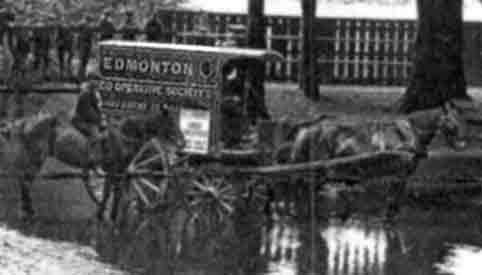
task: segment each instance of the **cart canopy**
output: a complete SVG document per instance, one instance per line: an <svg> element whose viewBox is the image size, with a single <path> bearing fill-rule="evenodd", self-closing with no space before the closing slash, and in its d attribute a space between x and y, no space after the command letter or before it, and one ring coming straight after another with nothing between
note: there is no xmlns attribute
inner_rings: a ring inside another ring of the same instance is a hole
<svg viewBox="0 0 482 275"><path fill-rule="evenodd" d="M275 51L266 49L250 49L246 48L224 47L205 46L181 44L161 43L138 41L110 40L100 42L100 45L104 47L122 47L170 51L174 54L177 52L188 52L221 56L225 56L229 59L238 59L243 60L254 59L267 62L275 62L284 60L283 56L279 53Z"/></svg>

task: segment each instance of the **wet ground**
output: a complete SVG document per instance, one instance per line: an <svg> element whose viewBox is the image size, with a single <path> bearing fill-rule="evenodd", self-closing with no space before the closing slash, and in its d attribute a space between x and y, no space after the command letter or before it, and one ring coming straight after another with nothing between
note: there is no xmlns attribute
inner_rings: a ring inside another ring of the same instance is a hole
<svg viewBox="0 0 482 275"><path fill-rule="evenodd" d="M2 223L8 233L2 233L2 255L11 255L21 248L20 256L15 258L20 267L37 255L65 255L67 250L72 256L90 251L87 259L97 265L101 263L127 274L175 274L198 275L205 274L268 275L343 274L376 275L408 274L439 275L451 274L464 275L477 274L482 264L482 204L477 196L467 199L466 203L425 203L423 199L405 200L399 217L393 223L387 223L382 220L383 206L379 197L368 194L351 195L352 210L346 217L335 216L343 211L345 203L332 190L317 196L314 206L315 212L311 212L309 196L292 202L279 201L273 205L276 209L269 217L260 212L244 211L208 232L195 235L192 227L179 225L184 212L176 212L167 220L160 216L147 223L142 219L119 230L84 219L63 221L41 218L28 223L15 220L14 199L2 199ZM59 256L57 260L62 268L79 268L78 264L67 264L74 259ZM25 239L18 243L12 234L21 234ZM37 244L30 250L31 241ZM47 242L48 246L42 246L41 241ZM51 243L60 243L57 247ZM8 261L8 257L0 258ZM47 204L58 203L51 201Z"/></svg>

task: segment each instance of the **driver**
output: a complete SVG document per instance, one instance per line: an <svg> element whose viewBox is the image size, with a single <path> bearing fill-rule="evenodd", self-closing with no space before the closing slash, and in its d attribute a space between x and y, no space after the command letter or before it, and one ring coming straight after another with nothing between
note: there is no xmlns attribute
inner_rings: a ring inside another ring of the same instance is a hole
<svg viewBox="0 0 482 275"><path fill-rule="evenodd" d="M101 108L102 106L102 100L95 81L95 77L88 73L87 78L89 80L81 84L81 92L79 96L72 121L73 126L86 137L87 142L88 162L88 166L90 166L100 174L103 171L90 152L91 148L100 148L102 151L103 145L102 141L106 131L106 120Z"/></svg>
<svg viewBox="0 0 482 275"><path fill-rule="evenodd" d="M73 125L90 140L96 140L101 137L101 135L105 127L105 117L101 110L102 102L100 94L97 89L93 77L89 75L89 80L81 84L81 92L79 96L72 121Z"/></svg>
<svg viewBox="0 0 482 275"><path fill-rule="evenodd" d="M242 140L244 120L245 120L244 116L245 112L243 105L244 97L244 76L241 70L235 66L229 65L223 70L223 87L222 92L223 100L221 105L222 119L223 140L226 147L231 148L240 144Z"/></svg>

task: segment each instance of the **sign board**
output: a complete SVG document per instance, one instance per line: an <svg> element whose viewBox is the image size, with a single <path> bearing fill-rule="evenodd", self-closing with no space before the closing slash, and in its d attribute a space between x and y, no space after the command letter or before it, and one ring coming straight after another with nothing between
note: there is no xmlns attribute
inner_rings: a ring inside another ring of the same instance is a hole
<svg viewBox="0 0 482 275"><path fill-rule="evenodd" d="M165 83L153 83L141 82L133 80L113 79L103 79L98 82L104 103L103 107L107 109L131 111L147 111L150 109L160 109L154 107L155 105L170 104L185 106L195 106L201 108L209 108L215 89L210 87L195 87Z"/></svg>
<svg viewBox="0 0 482 275"><path fill-rule="evenodd" d="M184 151L188 153L202 154L206 154L209 152L210 136L211 116L209 111L189 109L182 108L180 111L180 128L184 135L186 142L186 146Z"/></svg>
<svg viewBox="0 0 482 275"><path fill-rule="evenodd" d="M170 111L178 116L180 129L185 136L186 144L184 152L194 154L209 154L212 150L211 146L216 146L217 135L219 127L219 101L221 81L221 66L225 61L227 57L240 55L239 53L221 52L219 48L194 46L125 41L113 41L103 41L99 45L100 52L99 65L101 79L97 82L102 97L103 109L111 116L120 117L138 113L154 112L167 105Z"/></svg>
<svg viewBox="0 0 482 275"><path fill-rule="evenodd" d="M106 109L132 111L147 111L157 104L165 104L196 107L196 108L209 109L218 86L219 61L210 54L184 51L174 51L170 49L161 49L126 46L100 46L100 71L103 79L99 81L99 87Z"/></svg>
<svg viewBox="0 0 482 275"><path fill-rule="evenodd" d="M217 85L218 67L218 60L212 54L182 51L175 51L171 49L141 48L143 47L129 47L101 46L100 71L103 77L112 78L134 79L144 81L168 83L178 83L189 84L195 86L212 86Z"/></svg>

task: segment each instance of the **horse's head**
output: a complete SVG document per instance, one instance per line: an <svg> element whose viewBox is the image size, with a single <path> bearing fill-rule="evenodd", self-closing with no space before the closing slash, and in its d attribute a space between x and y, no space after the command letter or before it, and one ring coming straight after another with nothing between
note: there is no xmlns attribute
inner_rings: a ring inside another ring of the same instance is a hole
<svg viewBox="0 0 482 275"><path fill-rule="evenodd" d="M440 132L444 137L448 145L455 149L462 149L466 147L467 127L467 123L465 119L455 105L452 102L448 101L442 106L442 114L440 117L438 126Z"/></svg>

